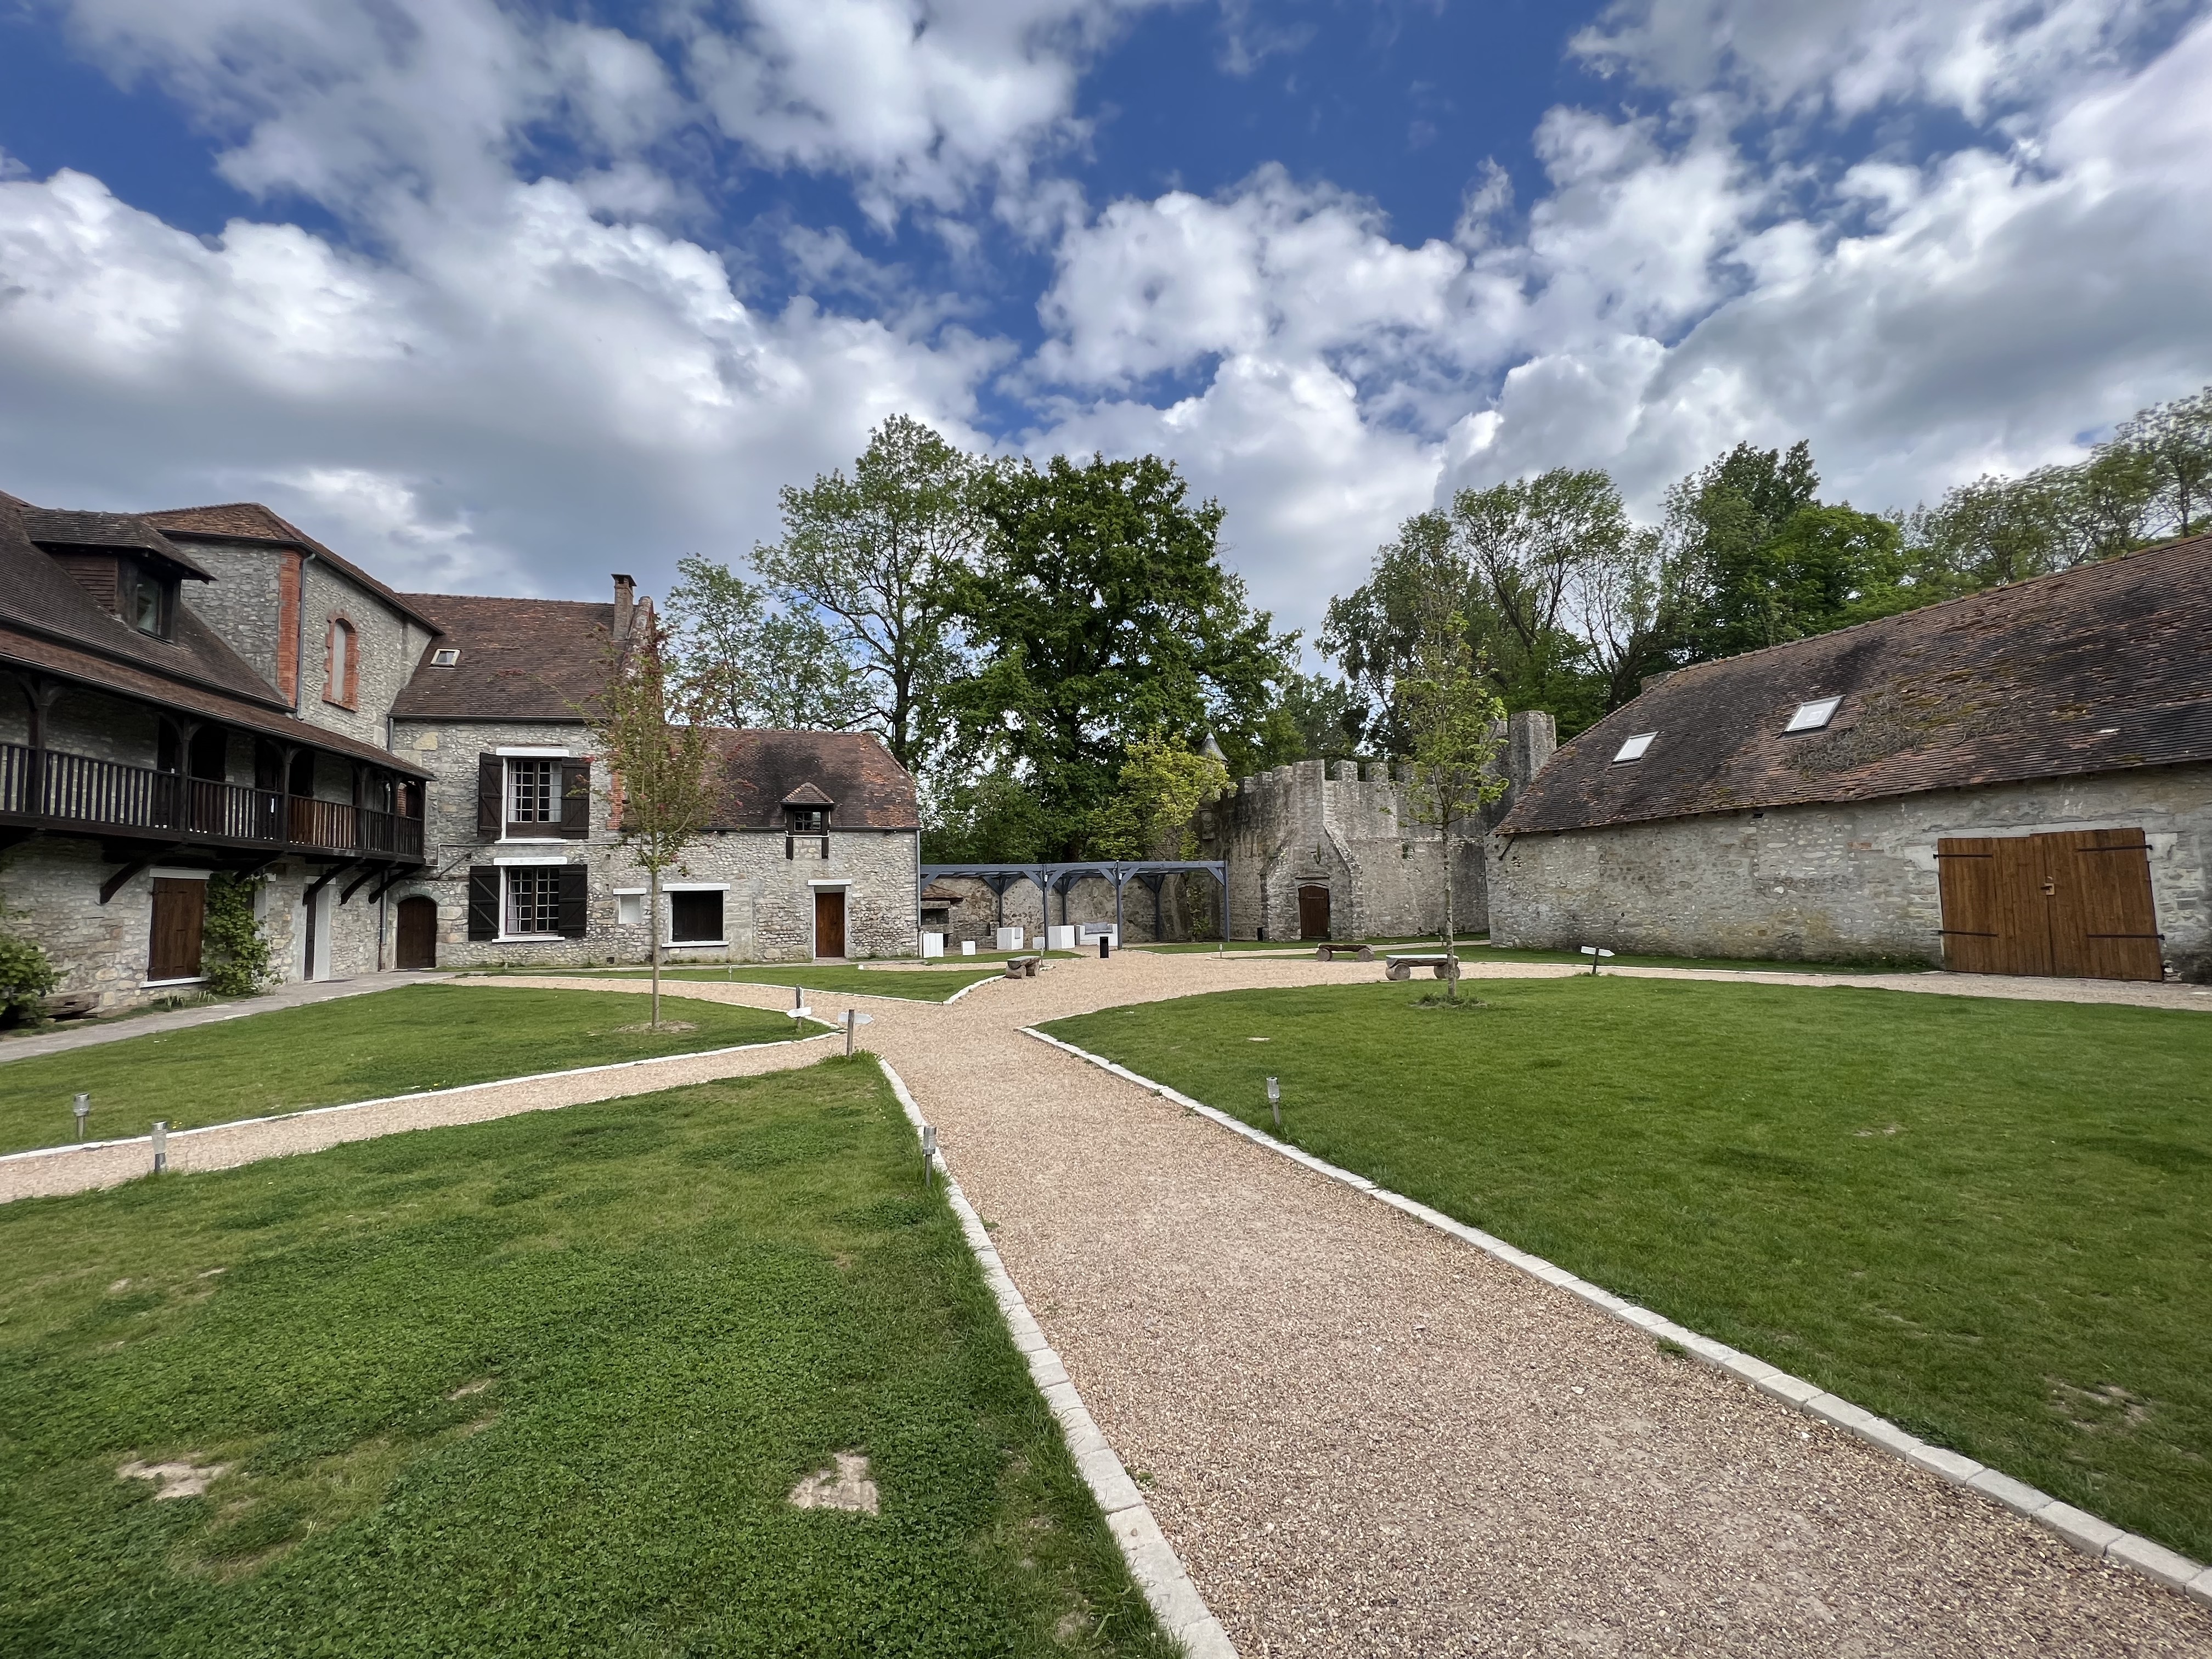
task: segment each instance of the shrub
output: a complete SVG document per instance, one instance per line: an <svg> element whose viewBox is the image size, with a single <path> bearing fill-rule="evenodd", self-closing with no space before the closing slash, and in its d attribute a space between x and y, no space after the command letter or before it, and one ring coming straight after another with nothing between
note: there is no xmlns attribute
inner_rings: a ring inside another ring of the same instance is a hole
<svg viewBox="0 0 2212 1659"><path fill-rule="evenodd" d="M204 971L208 989L220 996L249 995L273 981L276 975L272 951L255 915L255 903L262 878L218 872L209 879L203 935Z"/></svg>
<svg viewBox="0 0 2212 1659"><path fill-rule="evenodd" d="M0 1023L15 1024L41 1018L43 999L58 987L62 977L40 944L0 927Z"/></svg>

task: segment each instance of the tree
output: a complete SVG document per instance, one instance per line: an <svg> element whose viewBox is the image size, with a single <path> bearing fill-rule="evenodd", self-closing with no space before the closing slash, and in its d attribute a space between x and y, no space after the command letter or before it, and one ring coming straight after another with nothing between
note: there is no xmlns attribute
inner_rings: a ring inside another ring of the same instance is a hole
<svg viewBox="0 0 2212 1659"><path fill-rule="evenodd" d="M709 723L726 693L711 681L679 679L672 659L666 629L650 608L640 608L628 643L612 647L604 688L595 703L584 708L598 749L607 763L604 789L622 846L648 876L647 912L652 975L651 1024L659 1026L661 947L659 901L664 872L679 866L684 850L710 823L718 802Z"/></svg>
<svg viewBox="0 0 2212 1659"><path fill-rule="evenodd" d="M868 723L872 712L865 685L828 629L811 611L775 610L766 590L702 556L690 555L678 562L678 580L667 594L672 676L683 693L696 686L703 693L714 723L792 729L850 730Z"/></svg>
<svg viewBox="0 0 2212 1659"><path fill-rule="evenodd" d="M1037 863L1048 860L1053 848L1053 829L1042 800L1018 779L1000 770L990 770L945 782L940 788L924 790L923 860L933 863Z"/></svg>
<svg viewBox="0 0 2212 1659"><path fill-rule="evenodd" d="M2156 500L2166 529L2180 538L2191 535L2206 517L2208 498L2212 498L2212 386L2193 395L2142 410L2118 428L2117 441L2148 458L2156 485Z"/></svg>
<svg viewBox="0 0 2212 1659"><path fill-rule="evenodd" d="M1485 603L1447 514L1430 511L1406 520L1396 538L1376 550L1369 580L1351 594L1330 599L1320 642L1322 651L1341 665L1349 683L1370 698L1376 709L1372 732L1389 753L1403 754L1409 742L1400 693L1401 682L1413 672L1422 636L1423 618L1437 612L1465 617Z"/></svg>
<svg viewBox="0 0 2212 1659"><path fill-rule="evenodd" d="M1664 538L1657 529L1637 528L1616 546L1601 551L1583 564L1573 595L1578 632L1588 643L1591 665L1602 686L1604 708L1607 713L1638 696L1644 676L1672 665L1668 653L1680 627L1680 564L1668 558Z"/></svg>
<svg viewBox="0 0 2212 1659"><path fill-rule="evenodd" d="M1188 743L1212 729L1227 746L1253 743L1289 667L1295 635L1275 635L1268 616L1249 610L1241 582L1221 568L1217 544L1222 511L1215 502L1188 503L1186 485L1172 464L1150 455L1133 460L1053 459L1040 469L1024 462L1000 471L988 495L986 548L975 568L956 573L957 615L981 665L975 675L947 690L969 748L1019 776L1041 804L1054 848L1072 854L1114 791L1127 744L1157 731Z"/></svg>
<svg viewBox="0 0 2212 1659"><path fill-rule="evenodd" d="M1406 813L1414 823L1437 826L1443 841L1446 1001L1457 1004L1459 973L1456 950L1455 863L1462 825L1502 793L1508 783L1495 769L1496 755L1504 739L1505 711L1467 649L1465 618L1449 612L1421 631L1411 672L1401 686L1413 763L1413 780L1406 793Z"/></svg>
<svg viewBox="0 0 2212 1659"><path fill-rule="evenodd" d="M1194 856L1197 847L1192 826L1199 805L1224 791L1231 779L1224 762L1155 732L1129 744L1119 774L1120 793L1097 814L1088 855L1113 860L1186 860Z"/></svg>
<svg viewBox="0 0 2212 1659"><path fill-rule="evenodd" d="M754 568L787 604L818 611L838 652L866 689L865 720L908 771L920 773L939 735L939 706L945 684L960 672L961 657L951 629L953 579L975 555L985 525L980 506L988 470L918 421L896 415L877 428L849 479L841 471L818 476L811 487L782 490L783 538L754 549Z"/></svg>

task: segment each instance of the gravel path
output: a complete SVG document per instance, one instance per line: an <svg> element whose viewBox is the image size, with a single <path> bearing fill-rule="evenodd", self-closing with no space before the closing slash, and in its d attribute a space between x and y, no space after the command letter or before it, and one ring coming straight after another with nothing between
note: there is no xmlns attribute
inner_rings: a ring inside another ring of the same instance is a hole
<svg viewBox="0 0 2212 1659"><path fill-rule="evenodd" d="M221 1169L410 1130L472 1122L813 1064L833 1051L834 1032L811 1039L665 1057L329 1108L173 1133L167 1140L169 1167L180 1172ZM116 1185L149 1173L151 1154L145 1138L58 1149L0 1158L0 1202Z"/></svg>
<svg viewBox="0 0 2212 1659"><path fill-rule="evenodd" d="M2090 1562L2048 1533L1654 1345L1628 1328L1398 1213L1018 1033L1019 1026L1098 1007L1233 988L1373 981L1376 965L1132 954L1060 963L1033 981L987 984L951 1008L867 1003L863 1039L896 1065L939 1131L949 1159L1079 1389L1245 1659L1270 1656L1652 1655L2212 1655L2212 1614L2121 1568ZM1833 979L1925 991L2043 996L2063 982L1875 975ZM2186 987L2094 987L2094 999L2203 1008ZM717 1000L781 1006L772 988L703 985ZM1483 976L1546 976L1563 968L1496 963ZM1831 976L1730 975L1805 987ZM809 993L820 1014L847 1006L833 993Z"/></svg>
<svg viewBox="0 0 2212 1659"><path fill-rule="evenodd" d="M1245 1659L1278 1656L1705 1655L2212 1655L2212 1614L2133 1574L2077 1556L2052 1535L1689 1362L1667 1358L1635 1331L1387 1207L1019 1034L1020 1026L1100 1007L1229 988L1373 981L1376 965L1128 954L1059 963L1033 981L990 982L951 1007L808 994L818 1015L860 1006L872 1017L860 1036L903 1073L1066 1369ZM179 1168L207 1168L433 1122L460 1121L811 1061L831 1045L811 1042L710 1060L690 1057L545 1084L495 1084L427 1101L218 1130L172 1142ZM1905 975L1741 975L1801 987L1835 981L1956 994L2050 996L2065 982ZM2205 1008L2191 987L2097 987L2075 999ZM682 995L764 1007L788 1006L787 989L685 981ZM501 983L638 990L635 981L504 977ZM1572 969L1495 963L1480 977L1547 976Z"/></svg>

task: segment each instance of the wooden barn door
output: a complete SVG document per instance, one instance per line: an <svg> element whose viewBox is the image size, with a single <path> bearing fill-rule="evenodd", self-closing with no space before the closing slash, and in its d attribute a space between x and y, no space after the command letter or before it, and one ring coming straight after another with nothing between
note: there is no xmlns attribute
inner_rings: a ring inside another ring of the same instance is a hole
<svg viewBox="0 0 2212 1659"><path fill-rule="evenodd" d="M2050 908L2053 973L2069 976L2160 981L2163 970L2149 876L2147 838L2137 830L2104 830L2033 836L2043 847Z"/></svg>
<svg viewBox="0 0 2212 1659"><path fill-rule="evenodd" d="M1309 884L1300 886L1297 892L1300 933L1300 939L1325 939L1330 937L1330 890L1326 885Z"/></svg>
<svg viewBox="0 0 2212 1659"><path fill-rule="evenodd" d="M2140 830L2110 830L2021 836L1942 839L1937 853L1946 966L1959 972L2160 981L2163 977L2148 866L2148 843Z"/></svg>
<svg viewBox="0 0 2212 1659"><path fill-rule="evenodd" d="M153 882L152 920L148 979L157 981L197 978L200 975L206 884L204 880L156 878Z"/></svg>
<svg viewBox="0 0 2212 1659"><path fill-rule="evenodd" d="M435 968L436 906L434 899L416 895L402 900L398 906L396 962L400 970L427 969Z"/></svg>
<svg viewBox="0 0 2212 1659"><path fill-rule="evenodd" d="M815 890L815 956L823 958L842 958L846 953L846 894L842 889L820 888Z"/></svg>

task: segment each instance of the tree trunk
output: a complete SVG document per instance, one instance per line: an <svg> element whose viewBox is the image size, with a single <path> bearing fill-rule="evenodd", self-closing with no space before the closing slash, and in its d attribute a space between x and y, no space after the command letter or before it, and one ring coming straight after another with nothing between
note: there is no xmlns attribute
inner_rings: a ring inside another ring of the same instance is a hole
<svg viewBox="0 0 2212 1659"><path fill-rule="evenodd" d="M1447 1000L1455 1002L1458 998L1459 967L1455 947L1455 839L1448 819L1443 828L1445 924L1445 964L1447 988Z"/></svg>
<svg viewBox="0 0 2212 1659"><path fill-rule="evenodd" d="M651 1005L650 1024L658 1030L660 1022L660 974L661 960L658 899L659 890L658 866L648 868L648 904L649 952L651 969Z"/></svg>

